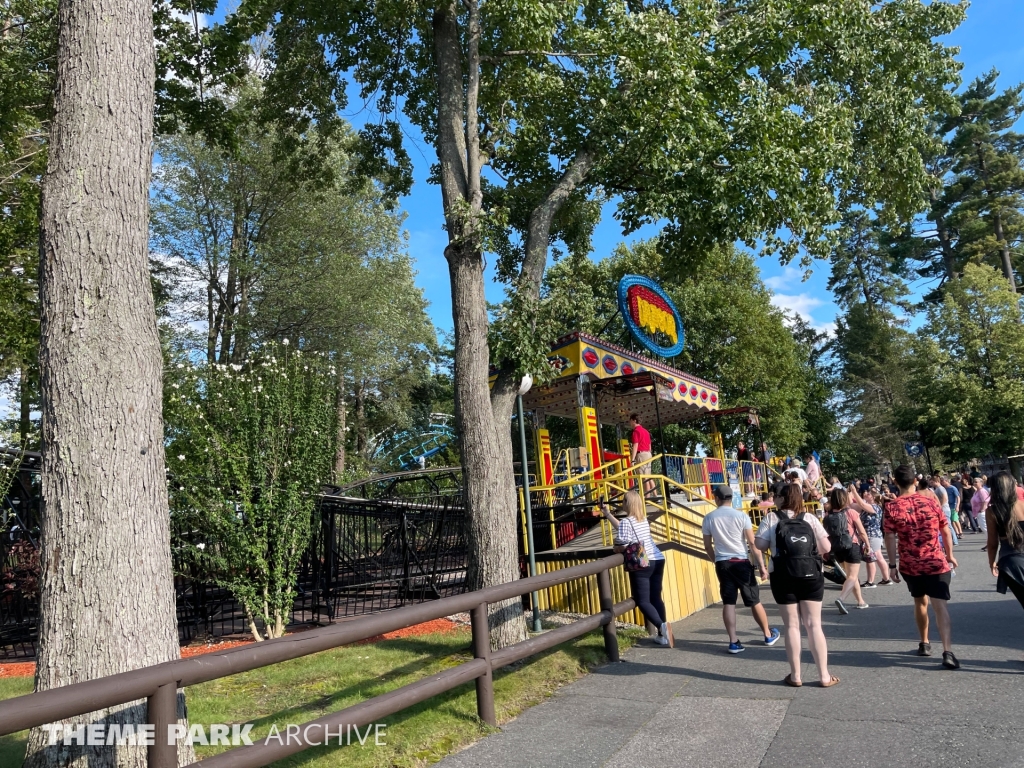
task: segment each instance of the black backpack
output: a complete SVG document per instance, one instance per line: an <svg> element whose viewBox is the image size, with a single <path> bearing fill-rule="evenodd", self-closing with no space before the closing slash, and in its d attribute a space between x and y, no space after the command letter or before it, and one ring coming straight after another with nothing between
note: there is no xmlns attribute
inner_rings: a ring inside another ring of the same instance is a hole
<svg viewBox="0 0 1024 768"><path fill-rule="evenodd" d="M823 527L828 535L833 550L849 550L853 545L853 540L849 532L848 514L845 510L841 512L832 512L825 516L823 523Z"/></svg>
<svg viewBox="0 0 1024 768"><path fill-rule="evenodd" d="M776 533L775 547L772 555L775 562L775 571L781 570L793 579L814 580L821 576L821 558L818 552L813 528L805 518L805 512L791 518L787 517L784 512L780 512Z"/></svg>

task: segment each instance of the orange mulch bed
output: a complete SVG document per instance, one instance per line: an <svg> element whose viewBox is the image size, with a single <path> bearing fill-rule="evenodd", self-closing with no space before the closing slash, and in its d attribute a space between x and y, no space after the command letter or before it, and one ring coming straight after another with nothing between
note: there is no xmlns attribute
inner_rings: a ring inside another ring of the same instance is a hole
<svg viewBox="0 0 1024 768"><path fill-rule="evenodd" d="M35 662L19 662L17 663L0 663L0 678L11 677L30 677L35 675Z"/></svg>
<svg viewBox="0 0 1024 768"><path fill-rule="evenodd" d="M421 635L455 632L459 629L460 625L448 619L438 619L370 638L360 642L362 644ZM181 647L181 658L189 658L253 643L255 640L233 640L213 643ZM35 673L35 662L15 662L13 663L0 663L0 678L11 677L32 677Z"/></svg>
<svg viewBox="0 0 1024 768"><path fill-rule="evenodd" d="M430 621L363 640L360 644L370 643L382 640L395 639L428 634L440 634L454 632L460 628L460 624L444 618Z"/></svg>

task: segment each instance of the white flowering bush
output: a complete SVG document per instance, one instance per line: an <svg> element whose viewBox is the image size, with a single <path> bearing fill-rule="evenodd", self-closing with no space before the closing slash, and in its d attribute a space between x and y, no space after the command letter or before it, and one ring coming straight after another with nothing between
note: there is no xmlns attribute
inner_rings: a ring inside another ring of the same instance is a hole
<svg viewBox="0 0 1024 768"><path fill-rule="evenodd" d="M334 371L327 359L284 345L269 345L245 366L175 363L169 368L165 387L169 497L182 539L178 543L188 559L216 583L228 589L244 608L251 631L257 640L282 636L294 602L297 571L311 536L316 497L322 484L330 480L335 440Z"/></svg>
<svg viewBox="0 0 1024 768"><path fill-rule="evenodd" d="M0 456L0 502L7 495L17 475L23 456L23 448L20 444L17 435L0 427L0 449L6 452ZM13 516L7 518L6 525L4 518L0 515L0 532L4 531L7 526L14 520Z"/></svg>

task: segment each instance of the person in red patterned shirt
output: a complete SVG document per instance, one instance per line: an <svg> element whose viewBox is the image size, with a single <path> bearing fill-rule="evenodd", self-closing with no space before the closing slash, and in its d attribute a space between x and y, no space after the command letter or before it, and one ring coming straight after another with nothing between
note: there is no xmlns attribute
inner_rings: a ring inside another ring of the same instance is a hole
<svg viewBox="0 0 1024 768"><path fill-rule="evenodd" d="M903 464L895 470L894 477L899 490L898 497L884 504L883 529L892 579L898 583L902 577L915 601L915 617L921 640L917 655L930 656L928 606L932 605L943 646L942 665L950 670L961 667L951 648L951 622L947 605L950 597L951 565L954 569L958 564L952 553L952 539L949 523L934 495L918 492L914 470ZM898 563L893 561L898 552Z"/></svg>

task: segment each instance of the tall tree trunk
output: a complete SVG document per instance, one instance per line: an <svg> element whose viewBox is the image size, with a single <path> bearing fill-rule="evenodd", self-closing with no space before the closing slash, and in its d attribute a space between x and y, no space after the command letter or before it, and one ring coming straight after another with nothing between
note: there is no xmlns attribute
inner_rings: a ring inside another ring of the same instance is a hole
<svg viewBox="0 0 1024 768"><path fill-rule="evenodd" d="M40 285L43 440L42 494L45 501L42 537L41 615L36 690L42 691L178 658L162 423L162 363L147 261L148 204L154 100L154 51L150 3L97 0L87 3L62 0L58 12L59 32L53 119L47 172L43 184ZM48 746L45 732L36 728L29 736L26 766L140 767L146 764L146 747ZM141 723L147 718L144 700L74 719L78 722ZM183 763L194 758L190 745L178 750Z"/></svg>
<svg viewBox="0 0 1024 768"><path fill-rule="evenodd" d="M944 214L935 209L939 199L937 189L932 188L930 192L933 213L937 236L939 242L945 275L947 280L952 281L956 279L956 258L951 238Z"/></svg>
<svg viewBox="0 0 1024 768"><path fill-rule="evenodd" d="M214 307L214 290L212 282L212 277L207 281L207 361L210 365L216 362L216 343L219 330L216 325L216 319Z"/></svg>
<svg viewBox="0 0 1024 768"><path fill-rule="evenodd" d="M356 382L354 393L355 444L356 455L363 455L366 448L367 441L365 411L365 384L361 379Z"/></svg>
<svg viewBox="0 0 1024 768"><path fill-rule="evenodd" d="M345 385L344 376L339 366L337 375L336 388L336 414L337 424L336 445L334 465L334 473L335 483L340 484L345 472L346 450L346 436L347 428L346 419L347 411L345 399Z"/></svg>
<svg viewBox="0 0 1024 768"><path fill-rule="evenodd" d="M1015 276L1009 247L1004 236L1001 213L996 212L994 224L995 236L1000 245L1001 262L1004 273L1010 284L1012 290L1016 292L1017 288Z"/></svg>
<svg viewBox="0 0 1024 768"><path fill-rule="evenodd" d="M223 324L221 328L221 335L219 359L220 364L226 364L231 362L231 349L237 301L240 256L238 252L242 239L241 205L236 202L234 209L232 221L232 234L228 256L228 267L225 291Z"/></svg>
<svg viewBox="0 0 1024 768"><path fill-rule="evenodd" d="M451 276L453 317L455 334L455 410L462 455L467 518L468 567L467 579L470 590L519 579L518 518L511 458L510 421L496 422L488 386L489 356L482 256L477 252L461 253L451 245L446 250ZM525 639L527 631L519 598L492 607L489 618L492 646L505 647Z"/></svg>
<svg viewBox="0 0 1024 768"><path fill-rule="evenodd" d="M240 277L239 281L239 295L238 308L234 325L234 338L230 356L232 362L238 364L244 362L247 358L249 349L248 322L249 300L249 291L250 283L247 279Z"/></svg>
<svg viewBox="0 0 1024 768"><path fill-rule="evenodd" d="M477 218L481 210L479 138L476 119L476 101L479 85L479 12L476 0L469 0L470 11L467 60L470 76L463 84L463 55L455 0L444 0L433 16L434 46L438 99L438 153L441 186L449 243L445 250L450 272L455 338L455 409L461 447L467 515L468 564L467 579L470 590L498 584L519 578L516 502L509 436L502 439L499 431L509 429L508 422L496 423L490 400L488 380L489 369L488 326L484 288L484 269ZM492 606L489 617L492 646L504 647L526 639L526 627L520 599Z"/></svg>

